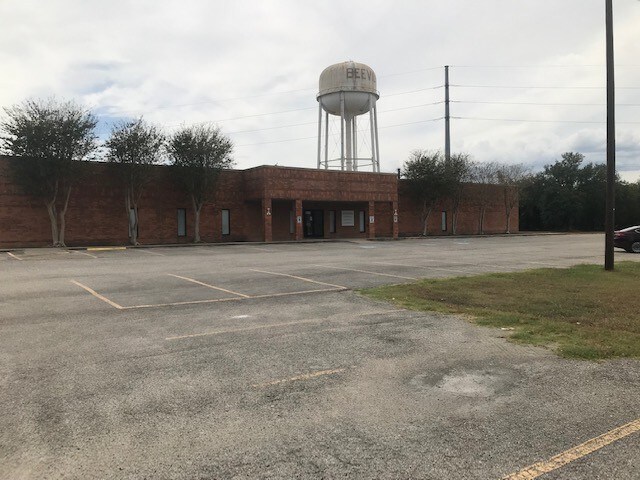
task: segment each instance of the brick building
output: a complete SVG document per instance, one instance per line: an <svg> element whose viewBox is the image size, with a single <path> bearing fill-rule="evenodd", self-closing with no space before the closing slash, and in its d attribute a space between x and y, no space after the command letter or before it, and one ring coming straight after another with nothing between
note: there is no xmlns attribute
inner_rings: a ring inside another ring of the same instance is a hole
<svg viewBox="0 0 640 480"><path fill-rule="evenodd" d="M401 180L394 174L321 170L285 167L262 166L245 170L231 170L222 172L214 200L202 208L200 231L204 242L300 240L306 238L393 238L421 233L422 229L418 209L403 189ZM111 165L94 162L85 164L85 175L72 192L66 217L66 244L71 245L110 245L127 244L129 236L123 189L114 178ZM139 243L147 244L190 243L193 236L193 213L190 197L177 186L168 166L157 166L139 204ZM43 201L25 194L10 176L10 158L0 156L0 248L49 245L51 241L50 223ZM479 230L477 203L474 199L474 185L468 185L468 194L458 210L457 234L476 234ZM501 188L495 185L485 217L485 233L501 233L505 231L506 217ZM451 215L445 202L435 209L429 224L429 234L451 234ZM518 231L518 210L516 205L511 216L511 231Z"/></svg>

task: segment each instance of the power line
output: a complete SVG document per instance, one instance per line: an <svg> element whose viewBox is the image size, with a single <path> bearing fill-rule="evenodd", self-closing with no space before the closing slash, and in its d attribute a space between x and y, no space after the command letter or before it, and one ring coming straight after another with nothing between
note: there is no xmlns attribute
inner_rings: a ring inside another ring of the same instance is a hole
<svg viewBox="0 0 640 480"><path fill-rule="evenodd" d="M580 65L562 64L551 64L547 65L450 65L451 67L460 68L535 68L596 68L603 68L606 66L602 64L584 64ZM640 67L640 65L616 65L616 67L635 68Z"/></svg>
<svg viewBox="0 0 640 480"><path fill-rule="evenodd" d="M462 100L456 101L452 100L451 103L472 104L488 104L511 105L523 105L546 106L607 106L603 103L548 103L526 102L514 102L492 101L474 101ZM640 106L640 104L620 104L620 103L615 106L632 106L636 107Z"/></svg>
<svg viewBox="0 0 640 480"><path fill-rule="evenodd" d="M539 120L517 119L494 118L476 117L468 117L452 116L451 119L466 120L495 121L514 122L537 123L561 123L584 124L606 124L606 122L600 121L588 121L566 120ZM616 122L622 124L640 124L640 122Z"/></svg>
<svg viewBox="0 0 640 480"><path fill-rule="evenodd" d="M253 143L247 144L236 145L236 147L241 147L261 145L279 143L283 143L296 141L313 139L317 139L317 136L313 136L311 137L300 137L296 138ZM409 125L424 123L439 121L445 117L438 117L429 119L417 121L379 127L379 129L385 129L392 128ZM341 133L336 133L331 136L334 137Z"/></svg>
<svg viewBox="0 0 640 480"><path fill-rule="evenodd" d="M308 122L276 126L271 127L267 127L256 129L237 131L225 132L230 135L233 134L251 133L261 131L301 126L313 125L317 125L316 121L312 122ZM395 109L381 110L380 113L385 113L404 110L418 108L428 106L439 105L445 102L439 101L441 102L434 102L430 103L398 108Z"/></svg>
<svg viewBox="0 0 640 480"><path fill-rule="evenodd" d="M604 85L601 87L593 86L520 86L498 85L471 85L455 84L451 84L450 87L469 88L490 88L513 89L580 89L605 89ZM616 89L640 89L640 87L616 87Z"/></svg>

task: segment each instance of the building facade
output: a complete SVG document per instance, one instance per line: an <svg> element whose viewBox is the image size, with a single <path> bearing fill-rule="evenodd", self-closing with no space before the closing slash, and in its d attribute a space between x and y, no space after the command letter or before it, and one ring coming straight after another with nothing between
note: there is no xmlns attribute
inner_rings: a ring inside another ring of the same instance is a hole
<svg viewBox="0 0 640 480"><path fill-rule="evenodd" d="M405 192L402 181L395 174L311 169L270 166L262 166L245 170L222 171L215 195L201 210L200 231L202 242L266 241L294 241L309 238L338 239L350 238L371 239L416 235L423 231L419 208ZM72 191L66 216L66 242L68 246L125 245L129 242L129 225L123 190L113 174L113 165L97 162L84 164L84 175ZM139 203L138 240L140 244L165 244L190 243L193 239L193 208L190 198L175 181L170 166L156 166ZM43 200L26 194L11 176L10 162L19 161L4 156L0 161L0 248L8 248L49 245L51 241L50 221ZM479 234L479 207L474 198L474 185L468 185L468 193L458 209L456 234ZM506 216L501 186L492 186L491 198L486 207L484 233L504 233L506 228ZM452 211L446 201L434 209L428 225L428 234L451 235ZM511 233L518 230L518 205L511 212Z"/></svg>

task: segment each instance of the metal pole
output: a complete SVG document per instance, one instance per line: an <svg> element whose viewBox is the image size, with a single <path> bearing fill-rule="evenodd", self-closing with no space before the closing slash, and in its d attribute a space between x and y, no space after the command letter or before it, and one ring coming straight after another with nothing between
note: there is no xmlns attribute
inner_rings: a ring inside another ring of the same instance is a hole
<svg viewBox="0 0 640 480"><path fill-rule="evenodd" d="M606 0L606 48L607 82L607 170L605 236L605 270L614 270L614 246L613 242L615 223L615 94L614 71L613 26L613 15L612 0Z"/></svg>
<svg viewBox="0 0 640 480"><path fill-rule="evenodd" d="M371 159L374 173L376 170L376 149L374 139L374 134L373 111L373 104L374 106L373 98L373 94L369 94L369 114L370 128L371 150Z"/></svg>
<svg viewBox="0 0 640 480"><path fill-rule="evenodd" d="M377 108L375 100L374 101L373 111L374 113L375 139L375 149L377 154L376 163L374 167L374 171L380 173L380 157L379 148L378 129L378 125Z"/></svg>
<svg viewBox="0 0 640 480"><path fill-rule="evenodd" d="M358 161L357 144L357 118L355 115L353 118L353 127L352 125L353 131L352 149L353 155L353 170L356 171L358 170L358 164L357 159Z"/></svg>
<svg viewBox="0 0 640 480"><path fill-rule="evenodd" d="M344 92L340 92L340 98L341 120L341 170L345 170L345 143L344 145L345 137L345 107Z"/></svg>
<svg viewBox="0 0 640 480"><path fill-rule="evenodd" d="M322 141L321 143L322 135L322 105L319 101L318 129L318 143L317 164L317 168L320 169L321 167L321 149Z"/></svg>
<svg viewBox="0 0 640 480"><path fill-rule="evenodd" d="M449 68L448 64L445 68L445 157L447 161L450 160L451 153L450 148L450 111L449 88Z"/></svg>
<svg viewBox="0 0 640 480"><path fill-rule="evenodd" d="M329 168L328 152L329 124L329 114L327 111L325 114L325 150L324 154L325 165L325 169Z"/></svg>

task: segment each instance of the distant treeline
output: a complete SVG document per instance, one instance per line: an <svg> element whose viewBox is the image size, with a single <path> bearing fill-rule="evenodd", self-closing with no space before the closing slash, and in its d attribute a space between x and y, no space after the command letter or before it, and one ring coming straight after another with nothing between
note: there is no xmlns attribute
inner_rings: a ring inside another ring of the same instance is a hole
<svg viewBox="0 0 640 480"><path fill-rule="evenodd" d="M604 231L605 218L606 164L587 163L583 165L584 156L579 153L569 152L562 155L561 160L546 166L542 172L529 176L522 181L520 191L520 230L593 231ZM615 226L619 228L634 225L640 225L640 182L628 183L616 178L616 196Z"/></svg>

